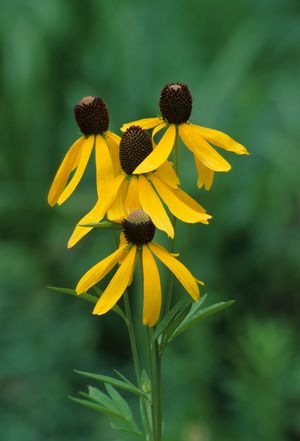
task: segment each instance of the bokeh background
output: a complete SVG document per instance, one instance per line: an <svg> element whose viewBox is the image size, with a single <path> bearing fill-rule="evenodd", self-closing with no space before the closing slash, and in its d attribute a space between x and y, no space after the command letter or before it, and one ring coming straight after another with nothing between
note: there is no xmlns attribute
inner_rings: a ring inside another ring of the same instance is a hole
<svg viewBox="0 0 300 441"><path fill-rule="evenodd" d="M193 122L226 131L248 147L251 157L225 156L233 165L232 173L218 174L211 192L197 191L192 156L182 152L180 167L185 188L215 216L209 227L180 225L177 240L182 260L205 281L210 303L221 300L237 299L234 306L210 319L177 340L168 351L164 368L166 441L300 441L300 359L299 348L300 270L299 196L300 178L300 77L300 4L298 0L211 0L147 1L55 0L3 0L1 4L0 29L1 66L1 97L0 204L1 216L0 275L1 361L0 365L1 437L2 441L78 441L114 440L119 437L111 432L107 418L69 402L67 396L85 388L84 380L72 372L73 368L110 374L113 367L131 376L128 340L120 320L112 314L100 319L91 315L90 304L48 291L47 284L73 288L82 272L113 249L111 233L93 232L73 250L66 250L65 245L75 221L92 206L95 196L92 164L77 193L64 206L52 209L47 206L46 197L51 180L66 150L79 134L72 113L73 105L84 95L101 95L107 103L111 114L111 129L117 131L122 122L157 114L159 91L166 82L179 81L189 83L194 99ZM178 296L184 294L176 284Z"/></svg>

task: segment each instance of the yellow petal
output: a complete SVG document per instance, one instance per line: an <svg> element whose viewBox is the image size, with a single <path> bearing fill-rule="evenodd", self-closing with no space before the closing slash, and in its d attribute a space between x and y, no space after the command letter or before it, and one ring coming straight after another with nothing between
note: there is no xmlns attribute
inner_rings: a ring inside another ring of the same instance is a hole
<svg viewBox="0 0 300 441"><path fill-rule="evenodd" d="M203 184L205 188L205 190L209 191L212 185L214 176L214 172L206 167L198 160L196 156L194 156L196 168L197 169L198 177L197 184L198 188L202 188Z"/></svg>
<svg viewBox="0 0 300 441"><path fill-rule="evenodd" d="M80 156L81 149L85 141L85 137L80 137L70 148L66 154L58 170L50 188L48 196L48 203L52 206L56 204L63 191L65 187L69 177L72 171L77 167Z"/></svg>
<svg viewBox="0 0 300 441"><path fill-rule="evenodd" d="M191 124L199 133L205 140L225 150L233 152L240 155L248 155L250 154L246 148L241 144L236 141L228 135L220 131L204 127Z"/></svg>
<svg viewBox="0 0 300 441"><path fill-rule="evenodd" d="M76 188L80 181L83 175L90 157L93 148L94 142L94 136L89 136L85 141L81 149L79 161L75 172L73 176L68 184L65 188L58 200L58 205L60 205L66 201L70 196Z"/></svg>
<svg viewBox="0 0 300 441"><path fill-rule="evenodd" d="M166 161L157 169L155 173L157 176L171 187L175 189L179 187L180 181L173 167L173 163L169 161Z"/></svg>
<svg viewBox="0 0 300 441"><path fill-rule="evenodd" d="M126 245L124 245L116 250L116 251L95 265L86 272L79 281L76 287L77 294L81 294L85 292L90 288L95 285L106 276L119 261L120 258L124 252Z"/></svg>
<svg viewBox="0 0 300 441"><path fill-rule="evenodd" d="M126 199L125 205L126 209L128 215L133 211L141 208L141 204L139 198L139 194L138 177L136 176L132 176L129 182Z"/></svg>
<svg viewBox="0 0 300 441"><path fill-rule="evenodd" d="M170 220L157 194L150 183L142 174L139 178L139 197L142 209L150 216L153 222L157 228L166 232L170 238L174 238L174 229Z"/></svg>
<svg viewBox="0 0 300 441"><path fill-rule="evenodd" d="M199 289L197 282L195 278L185 266L178 260L169 253L166 249L159 245L154 242L150 242L149 246L151 250L165 266L167 266L169 269L175 276L182 285L196 302L199 298L200 294Z"/></svg>
<svg viewBox="0 0 300 441"><path fill-rule="evenodd" d="M168 128L159 142L156 147L134 171L133 174L140 174L149 172L156 169L166 161L168 157L171 152L174 145L176 134L176 126L172 123Z"/></svg>
<svg viewBox="0 0 300 441"><path fill-rule="evenodd" d="M134 125L139 126L144 129L147 130L153 128L162 123L162 119L158 117L154 117L156 118L146 118L138 120L123 124L121 128L122 133L123 132L126 131L129 127Z"/></svg>
<svg viewBox="0 0 300 441"><path fill-rule="evenodd" d="M154 137L155 139L155 135L165 127L166 127L167 124L164 122L162 122L162 123L155 127L153 131L152 132L152 142L155 147L156 147L157 144L156 143Z"/></svg>
<svg viewBox="0 0 300 441"><path fill-rule="evenodd" d="M119 247L121 247L125 245L128 245L128 243L123 232L121 232L120 236Z"/></svg>
<svg viewBox="0 0 300 441"><path fill-rule="evenodd" d="M119 260L120 265L126 256L128 251L128 247L129 245L127 241L123 232L120 233L119 248L125 246L125 248L122 255Z"/></svg>
<svg viewBox="0 0 300 441"><path fill-rule="evenodd" d="M80 225L92 223L96 223L103 219L108 209L115 199L121 185L126 175L120 175L112 180L106 188L106 192L104 194L97 202L90 212L85 215L77 224L69 240L68 244L68 248L72 247L87 234L94 228L92 227L84 227Z"/></svg>
<svg viewBox="0 0 300 441"><path fill-rule="evenodd" d="M126 197L128 185L129 184L128 180L125 179L122 184L114 201L110 207L108 211L108 219L117 222L122 220L127 217L127 212L125 204Z"/></svg>
<svg viewBox="0 0 300 441"><path fill-rule="evenodd" d="M156 189L159 194L173 215L184 222L191 223L201 222L207 224L211 216L205 213L204 208L180 189L173 189L167 185L157 177L151 173L150 178Z"/></svg>
<svg viewBox="0 0 300 441"><path fill-rule="evenodd" d="M107 143L109 146L111 156L113 165L114 171L115 176L119 174L122 171L119 158L119 147L121 138L113 132L107 131L105 134L105 138Z"/></svg>
<svg viewBox="0 0 300 441"><path fill-rule="evenodd" d="M124 292L128 285L132 277L132 274L134 270L137 247L133 246L121 264L119 268L112 279L100 298L95 307L92 314L102 315L109 311L118 301Z"/></svg>
<svg viewBox="0 0 300 441"><path fill-rule="evenodd" d="M97 189L98 197L102 197L104 193L107 182L112 179L114 175L114 171L110 151L108 145L102 135L97 135L96 138L95 154L96 160L96 175Z"/></svg>
<svg viewBox="0 0 300 441"><path fill-rule="evenodd" d="M147 246L143 246L142 249L143 282L144 289L143 312L143 324L151 327L155 325L159 318L161 307L161 289L160 278L157 266L151 252Z"/></svg>
<svg viewBox="0 0 300 441"><path fill-rule="evenodd" d="M201 135L199 135L198 131L194 129L192 125L185 123L179 124L179 131L180 137L185 145L189 148L196 157L208 168L214 171L221 172L228 172L231 168L230 164L217 152L207 143Z"/></svg>

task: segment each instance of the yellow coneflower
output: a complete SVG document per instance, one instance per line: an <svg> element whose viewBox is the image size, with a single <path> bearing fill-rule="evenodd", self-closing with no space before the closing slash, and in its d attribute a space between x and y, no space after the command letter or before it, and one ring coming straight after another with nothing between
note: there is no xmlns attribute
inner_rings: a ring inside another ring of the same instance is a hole
<svg viewBox="0 0 300 441"><path fill-rule="evenodd" d="M68 243L69 248L73 246L93 228L82 225L99 222L107 214L110 220L119 221L124 218L132 211L139 208L143 209L151 218L156 227L166 232L170 237L174 237L174 228L166 212L161 200L164 202L174 216L184 222L191 223L201 222L207 224L211 216L206 213L205 209L179 187L179 180L173 168L172 163L167 161L158 167L156 171L134 175L132 173L147 156L152 154L153 148L151 138L147 131L138 126L130 126L122 136L119 148L119 159L114 165L118 168L117 175L108 181L104 192L90 212L85 215L78 223Z"/></svg>
<svg viewBox="0 0 300 441"><path fill-rule="evenodd" d="M117 145L119 141L119 137L108 130L109 122L109 113L106 105L100 97L86 96L80 100L74 108L74 113L76 121L83 135L70 147L61 164L52 183L48 196L48 203L52 206L56 204L60 205L66 201L77 187L83 175L92 152L95 145L96 170L97 178L97 189L99 194L104 191L106 180L113 177L112 170L113 172L112 160ZM70 175L74 170L74 174L69 181Z"/></svg>
<svg viewBox="0 0 300 441"><path fill-rule="evenodd" d="M210 145L210 143L225 150L233 152L240 155L249 154L246 148L226 134L216 130L192 124L189 121L192 109L192 96L187 85L179 83L173 83L165 86L162 90L159 103L161 113L161 117L147 118L124 124L121 129L123 131L132 125L137 125L145 129L150 129L154 128L153 137L161 130L167 127L166 131L154 150L132 173L146 173L158 168L163 163L167 160L173 148L176 137L176 130L178 130L179 137L189 150L193 153L198 174L198 180L197 184L200 189L204 185L207 191L209 190L213 181L214 172L228 172L231 168L230 164Z"/></svg>
<svg viewBox="0 0 300 441"><path fill-rule="evenodd" d="M143 324L149 326L154 326L157 322L159 318L161 306L161 290L160 277L154 256L160 260L174 275L194 300L197 301L200 295L198 284L203 284L203 282L197 280L183 264L163 247L153 241L155 230L155 226L148 215L142 210L134 210L127 218L122 221L122 230L120 244L119 248L113 253L92 267L80 280L77 285L76 290L77 294L82 294L102 280L119 262L121 264L101 296L94 309L93 314L102 315L111 310L121 297L126 289L131 283L135 267L138 248L140 248L142 253L143 283L143 294L144 298L143 307Z"/></svg>

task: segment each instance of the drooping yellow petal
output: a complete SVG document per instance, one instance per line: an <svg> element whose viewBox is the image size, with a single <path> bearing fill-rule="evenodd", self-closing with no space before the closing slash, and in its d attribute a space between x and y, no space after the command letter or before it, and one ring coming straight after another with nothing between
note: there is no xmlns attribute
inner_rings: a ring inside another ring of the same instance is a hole
<svg viewBox="0 0 300 441"><path fill-rule="evenodd" d="M98 197L102 197L104 193L107 182L113 178L114 172L111 154L108 145L102 135L97 135L96 138L95 152L96 162L96 175L97 189Z"/></svg>
<svg viewBox="0 0 300 441"><path fill-rule="evenodd" d="M159 194L173 215L184 222L191 223L201 222L207 224L211 216L205 213L205 211L201 205L200 205L181 190L179 189L173 189L167 185L155 175L151 173L150 178L156 189Z"/></svg>
<svg viewBox="0 0 300 441"><path fill-rule="evenodd" d="M124 231L121 231L119 243L119 248L125 246L125 248L122 255L121 256L119 260L119 264L121 264L126 256L128 252L128 249L129 245L127 241L123 232Z"/></svg>
<svg viewBox="0 0 300 441"><path fill-rule="evenodd" d="M155 127L153 131L152 132L152 142L155 147L156 147L157 143L156 145L155 139L155 135L165 127L166 127L167 124L163 121L162 123Z"/></svg>
<svg viewBox="0 0 300 441"><path fill-rule="evenodd" d="M155 148L145 159L133 172L135 174L139 174L146 173L152 171L162 165L166 161L168 157L171 152L174 145L176 134L176 126L172 123L168 128L159 142Z"/></svg>
<svg viewBox="0 0 300 441"><path fill-rule="evenodd" d="M70 196L76 188L80 181L83 175L90 157L93 148L94 142L94 136L89 136L85 141L81 148L80 156L78 164L74 174L67 186L65 188L58 200L58 205L60 205L66 201Z"/></svg>
<svg viewBox="0 0 300 441"><path fill-rule="evenodd" d="M70 147L63 160L56 174L49 191L48 196L48 201L49 205L54 206L57 202L63 191L65 187L69 177L72 171L77 167L80 156L81 149L86 139L82 136Z"/></svg>
<svg viewBox="0 0 300 441"><path fill-rule="evenodd" d="M231 168L230 164L217 152L211 147L191 124L183 123L179 125L179 135L183 142L202 163L208 168L214 171L221 172L228 172Z"/></svg>
<svg viewBox="0 0 300 441"><path fill-rule="evenodd" d="M200 126L191 124L199 133L206 141L210 142L216 146L221 148L225 150L233 152L239 155L248 155L250 154L246 148L241 144L236 141L228 135L220 131Z"/></svg>
<svg viewBox="0 0 300 441"><path fill-rule="evenodd" d="M171 187L175 189L180 185L180 181L173 167L173 163L169 161L165 161L156 171L156 175Z"/></svg>
<svg viewBox="0 0 300 441"><path fill-rule="evenodd" d="M119 147L121 138L113 132L107 131L105 134L105 138L107 143L109 146L111 156L113 165L114 171L115 176L121 173L121 167L119 157Z"/></svg>
<svg viewBox="0 0 300 441"><path fill-rule="evenodd" d="M209 191L212 185L214 176L214 172L206 167L201 163L195 155L194 157L195 163L197 171L198 177L197 184L198 188L202 188L203 184L205 188L205 190Z"/></svg>
<svg viewBox="0 0 300 441"><path fill-rule="evenodd" d="M132 176L129 182L126 199L125 204L126 210L128 215L133 211L137 209L141 208L141 204L139 198L138 176Z"/></svg>
<svg viewBox="0 0 300 441"><path fill-rule="evenodd" d="M158 117L154 117L156 118L146 118L138 120L123 124L121 128L122 133L123 132L126 131L129 127L134 125L137 126L138 126L146 130L153 128L162 123L162 119Z"/></svg>
<svg viewBox="0 0 300 441"><path fill-rule="evenodd" d="M85 224L96 223L103 219L108 209L115 199L121 185L126 175L120 175L112 180L106 188L104 195L97 202L90 212L85 215L77 224L69 240L68 244L68 248L72 247L87 234L94 228L92 227L86 227L80 226Z"/></svg>
<svg viewBox="0 0 300 441"><path fill-rule="evenodd" d="M137 247L133 246L121 264L119 268L112 279L100 298L95 307L92 314L102 315L109 311L118 301L122 295L129 284L134 270Z"/></svg>
<svg viewBox="0 0 300 441"><path fill-rule="evenodd" d="M196 302L199 298L200 294L199 289L197 282L195 278L187 268L177 259L170 254L166 249L159 245L154 242L150 242L149 246L151 250L165 266L167 266L169 269L175 276L182 285Z"/></svg>
<svg viewBox="0 0 300 441"><path fill-rule="evenodd" d="M197 281L190 271L178 260L174 257L163 247L154 242L150 242L149 247L151 250L158 258L174 275L194 300L198 301L200 294L199 289Z"/></svg>
<svg viewBox="0 0 300 441"><path fill-rule="evenodd" d="M152 221L158 229L166 232L170 238L174 238L174 229L170 220L157 194L150 183L142 174L139 178L139 198L141 205L142 209L151 217Z"/></svg>
<svg viewBox="0 0 300 441"><path fill-rule="evenodd" d="M188 206L193 210L197 212L206 213L206 212L205 208L201 205L194 199L181 189L179 188L175 191L174 192L175 194L184 204ZM209 218L211 217L210 215Z"/></svg>
<svg viewBox="0 0 300 441"><path fill-rule="evenodd" d="M123 232L121 232L120 236L119 247L121 247L125 245L128 245L128 243Z"/></svg>
<svg viewBox="0 0 300 441"><path fill-rule="evenodd" d="M128 185L129 183L127 179L124 179L123 183L122 184L114 201L108 210L108 219L112 221L118 222L127 217L127 212L125 203Z"/></svg>
<svg viewBox="0 0 300 441"><path fill-rule="evenodd" d="M113 253L95 265L86 272L79 281L76 287L77 294L81 294L85 292L90 288L95 285L107 275L119 261L126 247L126 244L120 247Z"/></svg>
<svg viewBox="0 0 300 441"><path fill-rule="evenodd" d="M147 246L143 246L142 249L143 282L144 289L143 312L143 321L144 325L152 327L156 324L159 318L161 307L161 289L160 278L157 266L154 258L151 252Z"/></svg>

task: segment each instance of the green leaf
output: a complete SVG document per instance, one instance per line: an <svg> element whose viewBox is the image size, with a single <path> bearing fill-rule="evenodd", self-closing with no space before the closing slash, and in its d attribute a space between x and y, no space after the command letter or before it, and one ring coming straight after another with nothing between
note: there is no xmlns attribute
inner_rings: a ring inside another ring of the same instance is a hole
<svg viewBox="0 0 300 441"><path fill-rule="evenodd" d="M106 407L100 405L87 399L82 399L70 396L69 395L69 399L76 403L93 410L118 418L122 418L122 416L116 411L110 409ZM83 396L87 396L87 393L86 395Z"/></svg>
<svg viewBox="0 0 300 441"><path fill-rule="evenodd" d="M232 300L231 301L221 302L215 304L203 309L200 309L199 303L195 303L188 314L185 318L174 331L172 335L171 334L167 342L170 342L176 337L200 321L222 310L227 308L232 305L236 301Z"/></svg>
<svg viewBox="0 0 300 441"><path fill-rule="evenodd" d="M170 322L164 332L165 337L165 341L164 343L165 345L168 341L170 337L174 332L181 324L190 313L193 308L197 305L198 310L201 307L205 301L207 297L207 294L201 297L199 301L196 303L189 303L186 308L179 312L177 316L175 317L173 321Z"/></svg>
<svg viewBox="0 0 300 441"><path fill-rule="evenodd" d="M126 316L121 308L117 305L115 305L112 309L112 311L121 317L124 321L127 326L128 326L129 322Z"/></svg>
<svg viewBox="0 0 300 441"><path fill-rule="evenodd" d="M123 381L108 376L86 372L75 370L73 370L77 373L86 377L102 383L107 383L112 385L122 390L133 393L139 396L146 396L146 394L141 390L131 383L126 381L127 382Z"/></svg>
<svg viewBox="0 0 300 441"><path fill-rule="evenodd" d="M145 369L143 369L141 376L141 384L142 388L145 393L150 394L152 389L151 386L151 380L150 380L148 375Z"/></svg>
<svg viewBox="0 0 300 441"><path fill-rule="evenodd" d="M97 388L90 386L88 386L88 394L82 393L83 392L79 393L83 396L87 397L92 400L103 406L107 408L114 409L114 405L111 399L104 393Z"/></svg>
<svg viewBox="0 0 300 441"><path fill-rule="evenodd" d="M140 432L138 428L136 430L130 427L125 423L123 423L118 421L116 422L111 422L111 427L112 429L120 432L129 433L145 440L145 435L141 432Z"/></svg>
<svg viewBox="0 0 300 441"><path fill-rule="evenodd" d="M47 286L48 289L58 292L73 296L74 297L85 300L94 304L99 300L99 298L91 294L86 293L84 294L78 295L75 290L67 288L63 288L52 286Z"/></svg>
<svg viewBox="0 0 300 441"><path fill-rule="evenodd" d="M160 335L164 332L167 327L172 321L177 314L184 310L185 310L186 307L190 305L190 301L188 298L184 298L177 302L174 306L157 325L152 337L152 343L156 341Z"/></svg>
<svg viewBox="0 0 300 441"><path fill-rule="evenodd" d="M113 369L116 374L123 380L128 384L132 386L134 386L133 383L122 374L117 370L115 369Z"/></svg>
<svg viewBox="0 0 300 441"><path fill-rule="evenodd" d="M98 223L81 224L80 226L85 227L89 227L107 229L121 229L121 225L118 223L116 223L108 221L102 221Z"/></svg>
<svg viewBox="0 0 300 441"><path fill-rule="evenodd" d="M117 305L115 305L112 309L112 311L121 317L124 321L127 326L128 326L128 320L122 309ZM94 286L93 288L100 298L103 292L103 291L98 288L99 287Z"/></svg>
<svg viewBox="0 0 300 441"><path fill-rule="evenodd" d="M113 401L115 405L115 406L128 422L133 420L133 416L130 408L127 403L124 399L120 394L111 384L105 383L106 390Z"/></svg>
<svg viewBox="0 0 300 441"><path fill-rule="evenodd" d="M83 406L100 412L118 419L118 422L114 423L113 422L115 430L133 434L140 437L143 436L142 433L137 426L130 408L126 402L113 386L106 384L105 385L108 392L109 396L98 389L91 386L88 387L88 393L80 392L78 393L85 399L74 398L76 397L70 397L70 399Z"/></svg>

